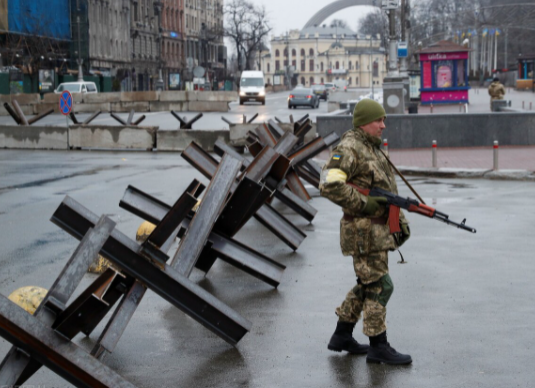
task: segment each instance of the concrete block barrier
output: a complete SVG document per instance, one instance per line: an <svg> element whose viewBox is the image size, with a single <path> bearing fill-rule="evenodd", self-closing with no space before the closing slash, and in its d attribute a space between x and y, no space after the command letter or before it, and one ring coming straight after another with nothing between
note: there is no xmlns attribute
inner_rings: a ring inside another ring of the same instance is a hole
<svg viewBox="0 0 535 388"><path fill-rule="evenodd" d="M17 149L68 149L68 133L67 128L44 126L24 126L12 125L10 126L0 126L0 148Z"/></svg>
<svg viewBox="0 0 535 388"><path fill-rule="evenodd" d="M386 122L386 128L383 133L383 138L388 138L389 148L395 149L422 148L430 147L432 141L436 140L441 147L468 147L491 146L495 140L501 145L535 145L535 113L504 113L499 113L449 114L388 115ZM345 116L317 116L317 131L320 136L324 136L333 131L341 136L345 131L352 128L352 115Z"/></svg>
<svg viewBox="0 0 535 388"><path fill-rule="evenodd" d="M183 102L187 101L187 92L185 91L164 91L166 92L161 92L160 95L159 101L160 101L179 102L177 101Z"/></svg>
<svg viewBox="0 0 535 388"><path fill-rule="evenodd" d="M213 148L215 142L220 139L228 144L229 140L229 130L159 130L157 136L157 151L182 151L193 141L197 142L204 150L212 152L214 147Z"/></svg>
<svg viewBox="0 0 535 388"><path fill-rule="evenodd" d="M150 105L149 101L123 101L119 102L110 102L110 110L114 112L130 112L133 108L135 112L149 112Z"/></svg>
<svg viewBox="0 0 535 388"><path fill-rule="evenodd" d="M188 101L188 111L195 112L209 112L213 111L220 112L228 112L229 108L229 101Z"/></svg>
<svg viewBox="0 0 535 388"><path fill-rule="evenodd" d="M121 92L121 96L120 101L128 102L145 101L158 101L160 92L154 91L140 91L138 92ZM98 95L104 95L107 93L101 93Z"/></svg>
<svg viewBox="0 0 535 388"><path fill-rule="evenodd" d="M120 92L110 92L106 93L88 94L83 95L83 102L86 103L102 103L119 102L121 101L122 93Z"/></svg>
<svg viewBox="0 0 535 388"><path fill-rule="evenodd" d="M184 101L149 101L149 108L151 112L172 111L170 110L177 111L187 111L188 103Z"/></svg>
<svg viewBox="0 0 535 388"><path fill-rule="evenodd" d="M93 113L99 110L103 112L109 112L111 109L111 103L86 103L82 104L75 104L73 110L76 113ZM57 111L59 114L59 108L58 106Z"/></svg>
<svg viewBox="0 0 535 388"><path fill-rule="evenodd" d="M156 147L156 134L159 127L142 127L130 126L124 127L120 126L98 125L74 125L69 128L69 144L71 148L108 149L136 149L151 150Z"/></svg>

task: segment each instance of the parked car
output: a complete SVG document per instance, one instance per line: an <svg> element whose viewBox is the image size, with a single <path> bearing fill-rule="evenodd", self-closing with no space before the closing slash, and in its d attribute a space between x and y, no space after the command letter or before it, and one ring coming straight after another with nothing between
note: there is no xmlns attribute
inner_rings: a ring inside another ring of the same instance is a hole
<svg viewBox="0 0 535 388"><path fill-rule="evenodd" d="M315 94L311 88L297 88L292 90L288 98L288 107L290 110L293 106L294 110L298 106L308 106L312 108L312 109L316 109L319 105L319 97Z"/></svg>
<svg viewBox="0 0 535 388"><path fill-rule="evenodd" d="M312 89L317 96L318 94L319 99L327 100L328 93L326 88L325 85L321 84L317 84L319 85L314 85L313 84Z"/></svg>
<svg viewBox="0 0 535 388"><path fill-rule="evenodd" d="M324 84L329 94L330 93L336 91L337 88L335 84L333 83L326 83Z"/></svg>
<svg viewBox="0 0 535 388"><path fill-rule="evenodd" d="M98 90L94 82L89 82L83 81L81 82L71 82L61 83L58 88L54 90L54 93L59 94L66 90L71 93L85 93L89 94L98 93Z"/></svg>

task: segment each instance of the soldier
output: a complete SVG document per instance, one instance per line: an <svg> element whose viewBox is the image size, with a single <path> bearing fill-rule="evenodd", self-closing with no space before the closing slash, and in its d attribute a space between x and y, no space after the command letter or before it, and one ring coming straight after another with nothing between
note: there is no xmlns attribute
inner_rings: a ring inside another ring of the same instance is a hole
<svg viewBox="0 0 535 388"><path fill-rule="evenodd" d="M410 229L403 213L400 214L400 233L391 234L388 224L385 197L371 197L361 194L353 185L363 189L380 188L397 194L397 187L394 174L380 147L386 114L382 106L373 100L365 98L356 105L353 116L353 128L344 134L340 143L335 147L322 171L320 187L320 194L343 208L343 216L341 220L340 239L343 256L353 256L353 265L357 278L357 284L351 289L342 303L336 310L338 321L336 329L329 342L328 349L339 352L343 350L353 354L367 354L367 362L393 364L408 364L412 362L410 355L400 354L387 343L386 328L386 305L393 291L393 284L388 272L388 251L396 249L410 237ZM360 316L363 311L363 333L369 337L370 346L358 343L351 335Z"/></svg>
<svg viewBox="0 0 535 388"><path fill-rule="evenodd" d="M504 99L505 91L503 84L501 84L498 77L495 77L490 85L488 89L488 92L491 97L490 107L493 112L492 101L497 100L502 100Z"/></svg>

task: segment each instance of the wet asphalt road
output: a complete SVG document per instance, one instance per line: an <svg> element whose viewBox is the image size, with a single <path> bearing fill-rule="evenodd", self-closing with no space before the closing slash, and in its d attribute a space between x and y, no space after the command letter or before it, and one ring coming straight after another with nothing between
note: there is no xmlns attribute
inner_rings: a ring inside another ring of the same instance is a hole
<svg viewBox="0 0 535 388"><path fill-rule="evenodd" d="M477 234L471 234L414 214L408 214L413 236L401 250L408 263L400 266L397 251L390 255L391 270L395 291L388 305L388 333L391 344L400 351L410 353L414 361L411 366L399 367L366 364L365 357L329 352L325 346L336 324L335 309L355 282L350 258L340 256L338 236L340 210L307 185L313 197L311 204L320 211L311 225L277 201L274 205L309 236L295 253L255 220L248 222L236 238L287 266L280 286L275 289L221 261L217 262L207 276L195 269L190 278L252 322L252 328L235 349L149 290L112 355L106 356L104 363L139 387L531 387L535 384L533 325L535 321L534 243L533 224L535 186L529 182L411 178L411 182L426 202L459 221L466 217L468 225L478 228ZM1 150L0 158L0 292L6 296L19 287L33 284L49 288L79 243L48 220L66 194L96 213L110 215L120 230L133 238L142 220L117 206L127 185L132 185L172 204L193 178L207 181L177 154L122 152L42 152ZM50 371L43 368L28 381L28 386L65 387L70 385ZM78 336L73 340L89 351L102 330L105 322L90 337ZM5 355L11 345L0 338L0 355ZM409 190L399 181L401 195L410 195ZM358 323L355 338L365 340ZM94 275L86 275L82 287L94 279Z"/></svg>

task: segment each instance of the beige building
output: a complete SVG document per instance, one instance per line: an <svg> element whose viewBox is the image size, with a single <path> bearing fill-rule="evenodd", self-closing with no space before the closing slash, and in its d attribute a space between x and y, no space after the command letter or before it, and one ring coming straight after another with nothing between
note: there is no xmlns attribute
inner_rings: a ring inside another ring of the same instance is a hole
<svg viewBox="0 0 535 388"><path fill-rule="evenodd" d="M307 86L341 80L346 80L348 87L360 87L369 88L372 84L382 86L382 81L387 72L386 52L381 45L381 36L374 37L359 35L347 28L334 28L324 25L317 27L311 27L300 30L292 30L285 35L272 37L270 53L261 53L261 68L264 72L267 84L293 86L300 84Z"/></svg>

